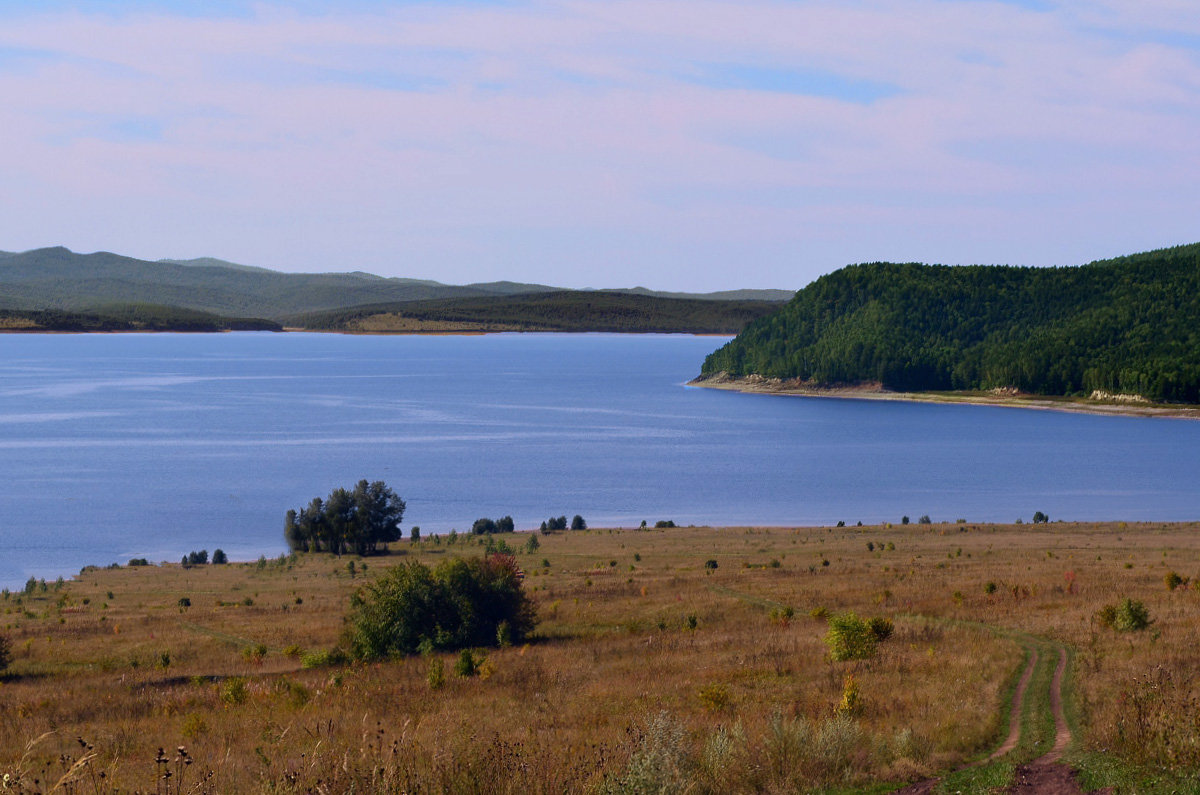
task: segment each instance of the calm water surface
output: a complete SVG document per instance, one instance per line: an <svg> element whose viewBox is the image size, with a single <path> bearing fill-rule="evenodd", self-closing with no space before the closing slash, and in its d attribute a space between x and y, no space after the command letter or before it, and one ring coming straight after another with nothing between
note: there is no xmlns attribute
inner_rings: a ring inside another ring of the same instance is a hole
<svg viewBox="0 0 1200 795"><path fill-rule="evenodd" d="M190 550L223 548L234 560L281 553L284 511L363 478L387 480L409 504L403 527L419 524L425 533L468 528L476 517L510 515L525 529L552 515L581 513L594 525L630 525L667 518L686 525L873 523L929 513L935 520L1011 521L1039 510L1062 519L1182 520L1200 518L1200 422L1091 416L994 408L747 395L683 387L722 339L684 336L498 335L471 337L364 337L307 334L139 335L8 335L0 335L0 586L17 587L29 576L70 575L86 564L124 563L133 556L175 561Z"/></svg>

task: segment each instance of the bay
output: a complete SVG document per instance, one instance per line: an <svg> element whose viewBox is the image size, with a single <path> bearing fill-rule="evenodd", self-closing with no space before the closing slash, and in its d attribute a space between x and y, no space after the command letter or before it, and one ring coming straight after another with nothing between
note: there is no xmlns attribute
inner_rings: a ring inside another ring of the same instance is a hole
<svg viewBox="0 0 1200 795"><path fill-rule="evenodd" d="M1002 408L747 395L684 386L723 338L659 335L364 336L236 333L215 335L0 335L0 586L19 587L29 576L50 578L135 557L173 561L192 550L222 548L236 561L283 553L283 513L360 479L385 480L407 501L405 531L415 523L426 534L468 529L476 517L512 515L519 528L533 528L549 516L582 514L592 526L631 526L667 518L679 524L768 525L872 524L928 514L936 521L1008 522L1043 510L1053 519L1155 521L1195 519L1200 511L1200 422L1097 416Z"/></svg>

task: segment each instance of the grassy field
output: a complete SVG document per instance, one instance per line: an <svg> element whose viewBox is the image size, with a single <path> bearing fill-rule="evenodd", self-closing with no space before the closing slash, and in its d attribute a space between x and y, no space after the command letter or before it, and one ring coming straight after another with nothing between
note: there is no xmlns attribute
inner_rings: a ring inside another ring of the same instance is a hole
<svg viewBox="0 0 1200 795"><path fill-rule="evenodd" d="M13 660L0 687L0 769L14 791L120 792L675 792L885 791L986 758L1009 734L1009 700L1032 647L1050 661L1060 645L1071 652L1066 706L1077 733L1066 757L1090 786L1115 785L1118 792L1198 791L1199 749L1200 595L1186 585L1168 589L1166 575L1200 576L1200 524L1053 524L1004 526L965 523L832 528L682 528L509 535L541 617L534 643L487 651L478 677L455 676L456 653L364 664L328 665L319 652L337 646L353 591L397 561L483 554L482 544L469 538L396 543L391 556L364 559L317 556L182 568L179 564L87 570L70 582L38 584L0 599ZM825 641L831 616L889 617L895 628L870 659L835 662ZM1122 632L1101 626L1098 611L1127 597L1144 602L1153 622L1145 630ZM1005 784L1014 763L1037 756L1045 725L1032 728L1004 762L986 766L988 786ZM1032 723L1053 721L1035 704Z"/></svg>

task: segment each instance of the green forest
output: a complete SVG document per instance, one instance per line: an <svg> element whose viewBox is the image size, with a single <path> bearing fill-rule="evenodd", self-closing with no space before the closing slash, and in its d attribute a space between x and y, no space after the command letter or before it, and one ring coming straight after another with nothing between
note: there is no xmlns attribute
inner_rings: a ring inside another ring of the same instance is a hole
<svg viewBox="0 0 1200 795"><path fill-rule="evenodd" d="M393 315L418 321L464 324L484 330L632 332L737 333L751 320L768 314L783 306L781 302L753 300L717 300L694 298L673 298L613 291L564 291L504 296L472 297L379 304L289 318L289 323L313 330L359 330L361 322L374 317Z"/></svg>
<svg viewBox="0 0 1200 795"><path fill-rule="evenodd" d="M282 331L282 326L274 321L255 318L233 318L185 308L147 304L123 304L100 307L90 311L0 309L0 330L17 331L116 332L125 331L168 331L191 332L243 331Z"/></svg>
<svg viewBox="0 0 1200 795"><path fill-rule="evenodd" d="M876 382L891 390L908 391L1017 389L1031 394L1078 396L1098 391L1139 395L1160 402L1200 403L1200 243L1068 267L956 266L876 263L849 266L822 277L799 292L781 311L754 321L732 341L706 358L701 374L797 379L823 385L847 385Z"/></svg>

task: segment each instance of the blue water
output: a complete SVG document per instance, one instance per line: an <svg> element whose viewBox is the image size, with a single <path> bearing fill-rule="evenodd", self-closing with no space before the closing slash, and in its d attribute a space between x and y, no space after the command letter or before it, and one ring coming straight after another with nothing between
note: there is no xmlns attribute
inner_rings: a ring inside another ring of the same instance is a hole
<svg viewBox="0 0 1200 795"><path fill-rule="evenodd" d="M544 517L581 513L593 526L632 525L669 518L680 524L813 524L894 521L927 513L936 520L1011 521L1043 510L1055 519L1179 520L1200 518L1200 422L1095 416L995 408L745 395L682 386L722 339L684 336L530 335L396 337L243 333L216 335L0 335L0 585L14 587L30 576L70 575L86 564L122 563L133 557L175 561L193 549L223 548L234 560L281 553L284 512L363 478L386 480L408 503L404 529L420 524L424 533L466 529L479 516L513 515L519 528L536 527Z"/></svg>

